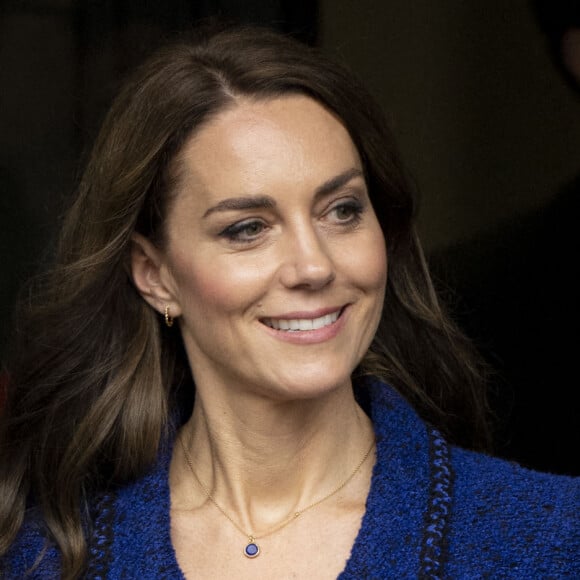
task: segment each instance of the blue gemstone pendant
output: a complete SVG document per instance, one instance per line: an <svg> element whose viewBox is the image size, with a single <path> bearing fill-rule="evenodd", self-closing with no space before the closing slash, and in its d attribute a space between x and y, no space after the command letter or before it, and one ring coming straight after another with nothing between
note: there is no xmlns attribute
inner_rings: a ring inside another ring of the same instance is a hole
<svg viewBox="0 0 580 580"><path fill-rule="evenodd" d="M258 556L260 552L260 549L258 545L252 541L249 542L244 548L244 555L249 558L254 558Z"/></svg>

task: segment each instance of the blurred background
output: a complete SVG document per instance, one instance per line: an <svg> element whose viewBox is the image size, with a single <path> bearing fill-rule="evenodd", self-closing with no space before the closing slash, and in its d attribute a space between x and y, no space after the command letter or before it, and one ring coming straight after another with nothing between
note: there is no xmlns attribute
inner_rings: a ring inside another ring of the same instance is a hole
<svg viewBox="0 0 580 580"><path fill-rule="evenodd" d="M439 285L462 324L497 371L493 380L494 406L499 418L498 453L539 469L580 474L578 446L578 407L575 402L577 327L577 231L580 161L580 97L570 78L564 75L549 34L559 27L559 10L567 17L578 13L578 0L529 1L525 0L413 0L162 0L3 0L0 4L0 353L6 348L14 299L23 281L47 259L64 202L73 190L104 114L126 73L176 32L190 28L198 19L212 16L273 26L315 45L348 65L366 84L385 109L408 166L422 194L420 230Z"/></svg>

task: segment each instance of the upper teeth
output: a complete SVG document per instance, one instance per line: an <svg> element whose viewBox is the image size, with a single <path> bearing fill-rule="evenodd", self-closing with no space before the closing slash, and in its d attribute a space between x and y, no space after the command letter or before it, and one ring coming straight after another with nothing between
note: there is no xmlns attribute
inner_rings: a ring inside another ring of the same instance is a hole
<svg viewBox="0 0 580 580"><path fill-rule="evenodd" d="M340 311L338 311L313 319L265 319L264 323L273 328L279 330L302 331L315 330L334 323L339 318Z"/></svg>

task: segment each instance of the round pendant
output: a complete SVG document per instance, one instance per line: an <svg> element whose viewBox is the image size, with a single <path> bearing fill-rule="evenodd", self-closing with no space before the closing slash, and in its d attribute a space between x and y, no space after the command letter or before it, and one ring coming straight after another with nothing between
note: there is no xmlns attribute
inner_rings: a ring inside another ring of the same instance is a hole
<svg viewBox="0 0 580 580"><path fill-rule="evenodd" d="M260 548L259 547L256 543L252 542L249 542L244 548L244 555L249 558L254 558L258 556L260 552Z"/></svg>

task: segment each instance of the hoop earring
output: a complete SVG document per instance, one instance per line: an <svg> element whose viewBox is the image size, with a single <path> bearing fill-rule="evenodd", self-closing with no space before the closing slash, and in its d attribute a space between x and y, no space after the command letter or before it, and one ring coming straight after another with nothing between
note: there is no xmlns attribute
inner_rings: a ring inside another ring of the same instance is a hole
<svg viewBox="0 0 580 580"><path fill-rule="evenodd" d="M174 323L174 319L172 318L170 314L170 310L169 306L165 306L164 317L165 323L167 327L172 327Z"/></svg>

